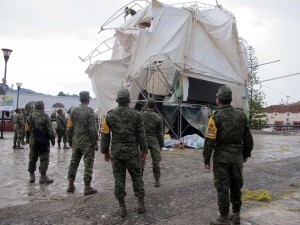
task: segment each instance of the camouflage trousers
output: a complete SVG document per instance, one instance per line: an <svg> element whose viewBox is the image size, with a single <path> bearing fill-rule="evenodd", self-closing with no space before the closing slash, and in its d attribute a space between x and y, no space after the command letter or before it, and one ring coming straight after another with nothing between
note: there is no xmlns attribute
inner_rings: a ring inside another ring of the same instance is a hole
<svg viewBox="0 0 300 225"><path fill-rule="evenodd" d="M57 138L58 141L56 142L61 143L62 138L63 139L63 143L66 144L67 140L66 130L65 132L65 130L61 130L57 129L57 134L58 140Z"/></svg>
<svg viewBox="0 0 300 225"><path fill-rule="evenodd" d="M214 184L217 191L218 197L218 201L219 211L221 216L225 216L229 214L230 202L232 203L232 210L235 212L239 212L241 208L242 202L241 198L242 196L241 188L243 187L243 163L228 163L214 162L213 164Z"/></svg>
<svg viewBox="0 0 300 225"><path fill-rule="evenodd" d="M160 147L158 141L157 143L149 144L148 143L148 147L150 151L152 160L153 170L153 174L155 179L159 179L161 175L160 168L161 156L160 151ZM144 170L146 161L142 161L142 173L144 173Z"/></svg>
<svg viewBox="0 0 300 225"><path fill-rule="evenodd" d="M90 148L73 148L72 151L72 155L70 164L68 172L68 180L70 181L74 181L76 177L77 170L82 157L83 157L84 165L84 174L83 179L85 183L91 182L93 173L93 168L95 155L95 151L93 147L88 147Z"/></svg>
<svg viewBox="0 0 300 225"><path fill-rule="evenodd" d="M39 170L40 173L46 173L48 169L49 162L50 146L50 145L44 147L44 149L41 149L37 147L35 143L30 143L29 161L28 170L29 172L33 172L36 171L36 165L38 158L40 159L40 163Z"/></svg>
<svg viewBox="0 0 300 225"><path fill-rule="evenodd" d="M23 129L21 128L17 129L14 131L14 137L13 142L21 142L23 139Z"/></svg>
<svg viewBox="0 0 300 225"><path fill-rule="evenodd" d="M120 159L112 158L112 165L113 173L115 181L115 187L114 192L116 199L123 199L126 195L125 187L126 181L126 169L127 169L131 177L135 196L139 198L144 197L145 193L144 187L144 183L142 178L141 163L140 157L135 157L137 158L125 159Z"/></svg>

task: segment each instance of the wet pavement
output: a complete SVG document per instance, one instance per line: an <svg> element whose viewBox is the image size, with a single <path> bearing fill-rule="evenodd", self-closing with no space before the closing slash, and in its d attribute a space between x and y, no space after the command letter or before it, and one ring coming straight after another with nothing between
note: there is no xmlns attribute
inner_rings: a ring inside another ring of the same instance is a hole
<svg viewBox="0 0 300 225"><path fill-rule="evenodd" d="M0 224L176 224L209 224L209 219L218 213L212 174L203 170L203 163L202 150L188 149L179 149L169 152L163 152L161 166L162 174L161 187L157 188L153 186L153 181L151 160L148 156L144 178L146 193L145 199L148 212L144 215L137 215L136 210L136 205L129 174L127 178L126 190L127 192L126 203L128 211L128 216L124 221L119 218L117 212L117 203L113 195L114 182L110 163L104 162L101 152L96 153L92 186L98 190L98 194L90 196L83 196L83 170L84 166L82 161L78 170L75 183L76 189L75 194L67 194L67 173L71 155L71 149L58 151L57 146L51 147L48 176L54 179L54 184L47 185L36 182L32 184L28 183L29 175L27 169L28 165L29 145L24 145L25 149L12 149L12 133L4 133L5 139L0 140L1 159L0 164ZM289 193L284 197L267 203L255 202L244 202L242 213L243 224L248 225L261 224L289 224L293 225L300 224L300 163L300 133L281 135L260 134L254 134L255 146L251 157L244 167L245 180L244 187L250 190L268 190L274 198ZM39 176L37 167L36 177L38 182Z"/></svg>

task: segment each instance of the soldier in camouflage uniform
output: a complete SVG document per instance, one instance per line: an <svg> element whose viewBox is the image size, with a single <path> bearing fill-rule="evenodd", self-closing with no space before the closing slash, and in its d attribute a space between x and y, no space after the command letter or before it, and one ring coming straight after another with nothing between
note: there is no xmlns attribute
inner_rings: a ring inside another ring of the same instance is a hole
<svg viewBox="0 0 300 225"><path fill-rule="evenodd" d="M46 174L47 170L48 170L50 149L50 145L49 141L51 141L53 147L55 143L55 137L53 133L50 118L44 111L44 105L43 101L37 101L35 104L35 111L28 116L26 120L26 124L25 128L26 132L30 132L29 144L30 148L29 159L29 163L28 170L30 174L30 178L29 182L31 183L35 182L35 175L34 173L36 169L36 164L39 156L40 162L39 171L41 175L39 182L48 184L53 182L53 179L48 178Z"/></svg>
<svg viewBox="0 0 300 225"><path fill-rule="evenodd" d="M69 184L67 190L68 193L73 193L75 189L74 183L76 176L77 170L82 157L83 157L84 161L84 183L85 187L84 191L84 195L88 195L97 193L97 190L91 187L91 183L92 179L95 153L98 149L98 138L95 121L96 121L94 112L92 108L88 107L90 101L90 97L89 92L83 90L80 94L80 106L71 111L67 124L67 133L70 147L72 148L72 156L68 172L68 178Z"/></svg>
<svg viewBox="0 0 300 225"><path fill-rule="evenodd" d="M230 88L226 86L221 86L218 91L216 102L219 108L216 112L211 115L205 137L204 149L203 153L204 159L205 169L210 170L210 161L212 153L214 150L213 161L213 166L214 182L218 195L218 202L220 217L210 222L211 225L230 225L229 219L232 220L233 224L240 224L240 213L242 202L241 198L242 196L241 188L243 187L243 163L251 156L251 152L253 148L253 140L247 118L243 111L234 108L230 105L232 98L232 93ZM229 216L230 201L232 204L232 214Z"/></svg>
<svg viewBox="0 0 300 225"><path fill-rule="evenodd" d="M13 124L14 131L13 148L16 149L25 149L20 145L23 139L23 130L25 126L24 121L22 116L21 111L18 107L15 111L16 114L14 115L13 120L14 126Z"/></svg>
<svg viewBox="0 0 300 225"><path fill-rule="evenodd" d="M154 111L155 109L155 101L153 98L149 98L147 103L147 107L146 111L144 111L142 115L144 122L147 138L148 147L150 150L152 161L153 167L153 171L155 182L155 187L159 187L160 186L160 182L159 181L161 173L160 172L160 166L161 156L160 151L161 153L161 148L164 147L164 139L163 122L161 117ZM142 163L142 168L144 172L144 169L145 163Z"/></svg>
<svg viewBox="0 0 300 225"><path fill-rule="evenodd" d="M119 105L117 108L109 112L104 119L101 128L101 151L104 155L104 159L109 162L111 159L115 184L114 194L119 203L120 216L125 217L126 215L126 208L124 198L126 195L125 189L126 173L126 168L131 176L135 195L138 199L138 213L141 214L145 213L144 198L145 193L144 188L144 183L142 178L141 161L145 161L148 150L144 125L141 113L140 113L129 107L130 97L128 90L122 89L117 94L117 101ZM109 154L109 148L111 142L111 148Z"/></svg>
<svg viewBox="0 0 300 225"><path fill-rule="evenodd" d="M58 116L57 114L56 120L57 126L56 130L57 128L58 145L58 149L61 149L61 140L63 137L63 142L64 144L63 149L69 149L69 148L66 144L67 140L66 129L67 128L65 116L64 117L63 111L62 109L58 109L57 112Z"/></svg>

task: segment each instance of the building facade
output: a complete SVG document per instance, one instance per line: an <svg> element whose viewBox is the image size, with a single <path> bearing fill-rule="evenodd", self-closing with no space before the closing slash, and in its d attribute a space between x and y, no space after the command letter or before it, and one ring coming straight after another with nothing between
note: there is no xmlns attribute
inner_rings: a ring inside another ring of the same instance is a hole
<svg viewBox="0 0 300 225"><path fill-rule="evenodd" d="M279 105L274 105L270 106L265 109L265 113L267 114L267 118L266 119L268 124L274 125L277 126L287 126L291 125L296 126L300 126L300 104L299 102L297 103L289 104L283 105L285 104Z"/></svg>
<svg viewBox="0 0 300 225"><path fill-rule="evenodd" d="M61 108L65 110L66 111L72 107L76 107L76 106L80 105L79 97L65 96L53 96L49 95L33 94L19 94L18 104L18 108L24 108L26 104L32 101L43 101L45 105L45 111L49 116L58 109ZM8 93L5 95L13 97L13 101L14 109L16 109L17 107L17 93ZM89 106L90 107L96 112L97 110L97 101L94 97L94 99L91 99Z"/></svg>

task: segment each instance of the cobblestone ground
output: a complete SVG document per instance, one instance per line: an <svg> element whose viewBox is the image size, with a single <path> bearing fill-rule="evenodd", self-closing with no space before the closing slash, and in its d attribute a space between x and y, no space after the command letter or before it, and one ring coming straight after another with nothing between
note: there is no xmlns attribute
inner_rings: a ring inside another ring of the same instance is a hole
<svg viewBox="0 0 300 225"><path fill-rule="evenodd" d="M12 133L4 133L5 139L0 140L1 157L0 170L0 224L160 224L164 225L195 224L209 224L210 218L218 214L215 189L213 185L213 178L212 173L203 170L203 163L202 150L186 149L162 153L162 172L161 187L155 189L152 173L151 160L148 156L144 178L146 193L145 201L147 210L145 215L138 215L136 211L136 200L133 193L129 173L127 177L126 189L127 193L126 200L128 215L125 219L120 219L117 212L118 206L113 194L114 183L110 163L104 162L102 154L97 151L96 156L92 186L98 190L97 194L89 196L83 196L83 161L80 165L75 183L76 189L75 194L67 194L67 172L71 155L71 150L58 150L56 146L52 147L48 175L54 179L54 183L49 185L41 185L37 182L33 184L28 183L29 175L27 171L29 150L27 145L24 149L16 150L12 149ZM243 224L248 225L261 224L288 224L293 225L300 224L300 190L299 186L300 180L300 135L276 135L254 134L255 146L252 156L244 166L245 183L244 188L251 190L257 190L261 189L268 190L272 196L280 196L289 193L286 197L263 204L259 202L244 202L242 212ZM40 174L36 174L38 180Z"/></svg>

